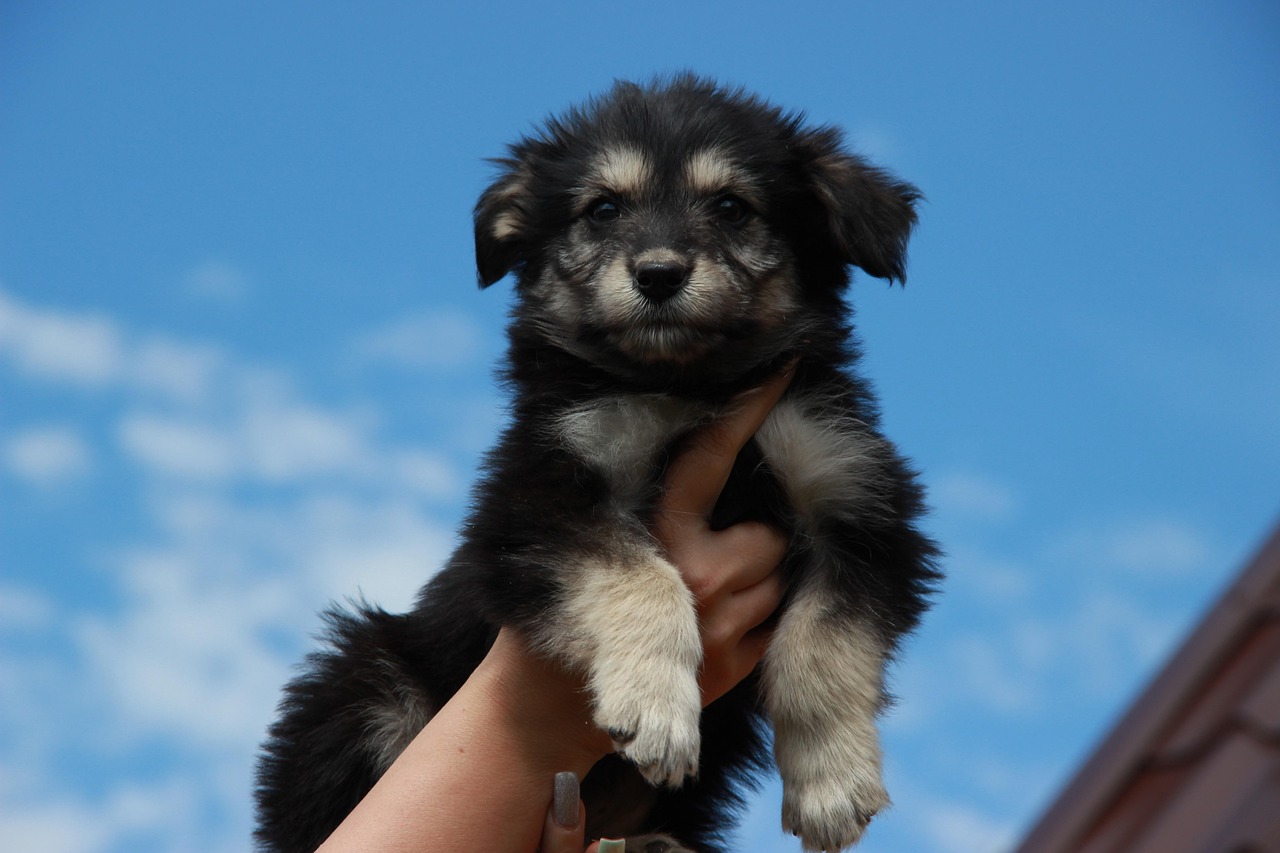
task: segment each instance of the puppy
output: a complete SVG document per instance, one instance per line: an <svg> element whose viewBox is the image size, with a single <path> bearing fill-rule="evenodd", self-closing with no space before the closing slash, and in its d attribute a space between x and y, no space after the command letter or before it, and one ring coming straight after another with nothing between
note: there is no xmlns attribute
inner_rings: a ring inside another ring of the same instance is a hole
<svg viewBox="0 0 1280 853"><path fill-rule="evenodd" d="M841 850L857 842L871 817L887 805L876 720L886 703L883 672L903 634L915 627L937 578L934 546L917 528L923 496L907 464L877 427L876 405L868 386L852 370L857 353L844 298L851 264L872 276L901 282L918 191L844 150L838 130L812 126L747 94L684 75L644 86L624 83L513 145L474 213L480 286L517 274L505 377L513 394L511 422L489 456L456 552L406 615L371 608L329 613L330 645L287 690L259 767L257 838L265 851L310 851L329 834L483 658L500 625L515 626L534 650L586 676L596 721L617 747L583 782L589 837L664 833L695 851L720 851L742 793L767 763L767 725L784 788L782 822L810 850ZM697 682L701 653L695 605L677 570L647 532L665 459L683 436L720 416L734 394L757 385L798 356L791 387L738 461L712 523L721 527L747 517L768 520L790 532L787 591L767 656L756 673L703 712Z"/></svg>

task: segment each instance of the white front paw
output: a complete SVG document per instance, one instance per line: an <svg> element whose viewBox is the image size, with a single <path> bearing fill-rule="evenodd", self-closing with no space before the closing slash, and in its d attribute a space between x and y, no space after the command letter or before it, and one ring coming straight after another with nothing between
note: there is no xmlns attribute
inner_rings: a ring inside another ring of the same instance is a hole
<svg viewBox="0 0 1280 853"><path fill-rule="evenodd" d="M889 805L889 798L880 780L878 768L845 767L843 771L825 774L808 773L802 781L784 780L782 819L784 828L800 838L806 851L839 851L858 843L873 815Z"/></svg>
<svg viewBox="0 0 1280 853"><path fill-rule="evenodd" d="M618 563L581 571L572 587L575 592L565 601L565 621L579 640L578 648L569 647L567 656L583 661L588 671L595 723L610 735L618 752L633 762L651 784L676 787L698 771L701 705L697 676L702 650L693 598L677 569L646 545L627 554L624 542L613 541Z"/></svg>
<svg viewBox="0 0 1280 853"><path fill-rule="evenodd" d="M616 750L635 764L650 784L679 787L685 779L697 775L700 747L700 705L695 681L691 687L672 685L673 690L614 689L601 691L597 698L595 723L611 736Z"/></svg>

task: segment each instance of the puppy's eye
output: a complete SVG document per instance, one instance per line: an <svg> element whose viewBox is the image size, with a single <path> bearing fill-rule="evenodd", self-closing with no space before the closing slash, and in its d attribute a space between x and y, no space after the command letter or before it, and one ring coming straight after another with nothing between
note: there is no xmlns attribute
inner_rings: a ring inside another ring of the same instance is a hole
<svg viewBox="0 0 1280 853"><path fill-rule="evenodd" d="M586 210L586 214L592 222L604 223L616 220L621 216L621 209L617 203L609 199L599 199L592 203Z"/></svg>
<svg viewBox="0 0 1280 853"><path fill-rule="evenodd" d="M750 216L752 211L745 201L733 195L726 195L717 199L714 203L714 210L717 218L728 224L736 226L742 225Z"/></svg>

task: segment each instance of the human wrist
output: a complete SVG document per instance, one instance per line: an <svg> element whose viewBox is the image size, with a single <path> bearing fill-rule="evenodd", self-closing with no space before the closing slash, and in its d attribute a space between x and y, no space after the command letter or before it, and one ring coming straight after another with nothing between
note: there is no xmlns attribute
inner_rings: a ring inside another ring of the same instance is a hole
<svg viewBox="0 0 1280 853"><path fill-rule="evenodd" d="M572 770L582 777L601 758L612 751L610 738L593 723L589 699L582 678L566 671L558 664L534 655L514 632L505 630L500 633L488 655L473 675L477 687L485 692L486 699L497 718L497 725L511 740L510 748L522 752L524 763L532 769L557 771Z"/></svg>

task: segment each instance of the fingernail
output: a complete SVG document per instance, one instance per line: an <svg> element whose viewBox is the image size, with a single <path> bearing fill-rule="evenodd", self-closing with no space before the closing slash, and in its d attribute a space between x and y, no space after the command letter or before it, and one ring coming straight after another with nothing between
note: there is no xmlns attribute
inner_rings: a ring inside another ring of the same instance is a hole
<svg viewBox="0 0 1280 853"><path fill-rule="evenodd" d="M579 781L576 775L571 772L560 772L554 777L553 816L557 825L565 829L575 829L578 823L580 794Z"/></svg>
<svg viewBox="0 0 1280 853"><path fill-rule="evenodd" d="M598 847L598 853L625 853L625 840L611 839L605 839L601 838L599 842Z"/></svg>

